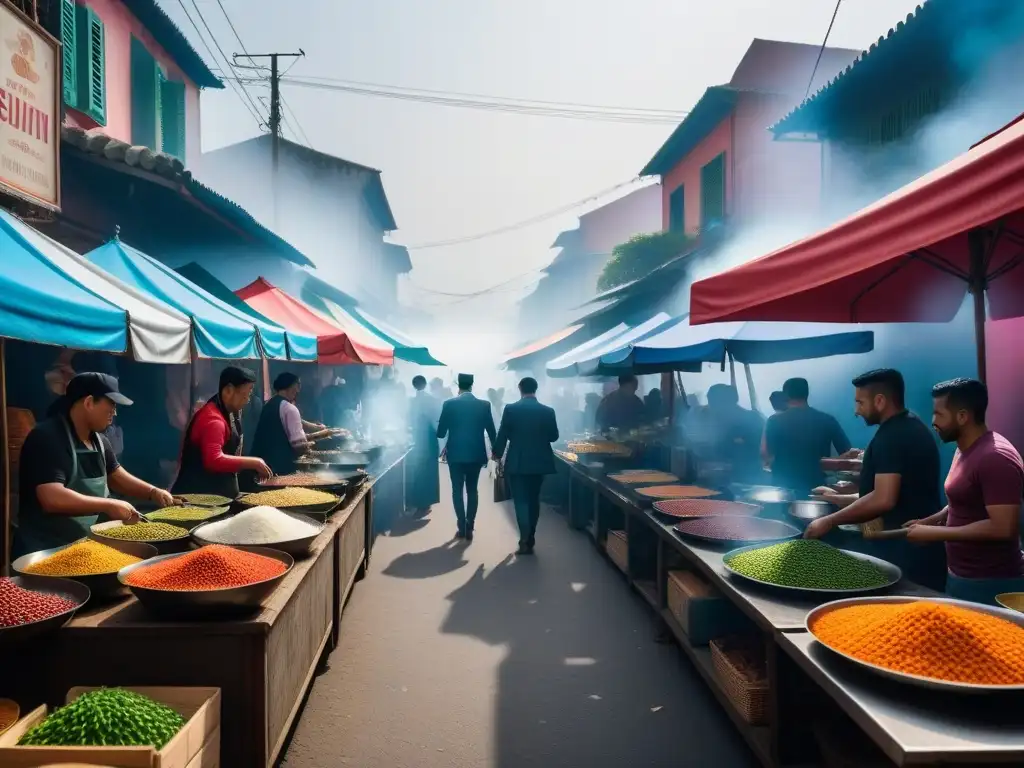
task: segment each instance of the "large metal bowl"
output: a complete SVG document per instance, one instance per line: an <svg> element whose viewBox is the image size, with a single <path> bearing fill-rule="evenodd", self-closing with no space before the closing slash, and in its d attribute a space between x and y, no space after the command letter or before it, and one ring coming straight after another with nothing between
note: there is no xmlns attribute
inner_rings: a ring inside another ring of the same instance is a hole
<svg viewBox="0 0 1024 768"><path fill-rule="evenodd" d="M295 539L258 544L247 544L240 542L213 541L204 537L203 531L210 523L205 523L192 530L192 537L201 546L212 544L220 544L250 551L255 551L265 548L277 550L287 553L297 558L308 555L311 545L324 529L325 523L310 516L291 512L284 512L294 517L302 519L312 525L316 526L316 532L308 536Z"/></svg>
<svg viewBox="0 0 1024 768"><path fill-rule="evenodd" d="M88 587L79 582L63 578L29 575L13 576L10 580L16 585L24 589L55 595L76 602L75 607L59 614L37 621L12 627L0 628L0 650L8 651L15 647L20 646L44 634L58 629L68 623L79 609L87 603L90 598L90 591Z"/></svg>
<svg viewBox="0 0 1024 768"><path fill-rule="evenodd" d="M184 500L188 506L205 507L209 508L218 507L228 507L234 499L214 494L192 494L186 493L184 494L174 494L174 498ZM210 502L201 503L192 501L190 497L197 497L200 496L211 496ZM217 498L217 502L212 500Z"/></svg>
<svg viewBox="0 0 1024 768"><path fill-rule="evenodd" d="M734 548L754 544L763 545L798 538L801 534L797 528L785 523L765 518L742 516L721 515L716 517L708 518L686 518L672 527L679 536L717 546L726 546ZM715 537L686 530L687 525L695 520L702 520L716 521L725 520L730 518L755 521L755 525L763 525L766 535L762 538L731 539ZM767 533L769 529L774 530L772 534Z"/></svg>
<svg viewBox="0 0 1024 768"><path fill-rule="evenodd" d="M325 517L335 510L343 503L344 499L337 496L335 501L314 505L278 507L282 511L293 513L299 513L315 517L319 515ZM247 509L255 507L259 505L249 503L247 500L248 495L243 495L238 499L238 504L241 509ZM211 520L202 522L213 522Z"/></svg>
<svg viewBox="0 0 1024 768"><path fill-rule="evenodd" d="M747 575L735 570L729 565L729 561L732 556L764 548L773 544L755 544L731 550L723 558L723 565L732 575L770 588L792 592L809 593L825 596L831 595L835 596L847 594L862 594L881 591L890 587L899 582L902 577L901 569L885 560L870 555L848 550L839 550L846 554L863 561L869 562L884 571L887 577L887 582L876 586L846 589L830 589L788 586L766 581Z"/></svg>
<svg viewBox="0 0 1024 768"><path fill-rule="evenodd" d="M809 611L805 621L806 629L822 647L834 654L877 675L902 683L935 690L958 693L989 693L1013 691L1024 691L1024 684L1004 686L954 682L900 672L863 661L829 646L815 637L812 627L816 620L827 613L838 609L855 605L876 604L903 604L923 601L951 605L1004 619L1024 629L1024 614L1002 608L946 598L919 598L904 596L872 596L843 599L827 603Z"/></svg>
<svg viewBox="0 0 1024 768"><path fill-rule="evenodd" d="M131 539L130 541L146 543L154 547L158 554L170 554L187 550L191 542L188 529L180 525L175 527L181 528L181 535L172 539ZM108 536L104 533L110 529L124 526L121 521L111 521L92 526L89 537L106 544L113 542L127 541L129 540ZM175 523L166 523L173 526Z"/></svg>
<svg viewBox="0 0 1024 768"><path fill-rule="evenodd" d="M162 510L155 510L143 516L151 522L161 522L180 527L190 531L198 525L219 520L231 514L231 506L223 506L221 507L202 507L203 509L214 512L213 515L205 519L192 521L167 519L159 517L153 517L153 515L158 513ZM201 506L190 504L186 506Z"/></svg>
<svg viewBox="0 0 1024 768"><path fill-rule="evenodd" d="M26 568L78 542L28 554L15 560L11 566L12 570L19 575L48 579L70 579L85 585L94 599L105 599L126 594L126 591L118 579L118 571L101 574L69 575L59 577L28 573ZM156 548L149 544L137 542L106 540L101 543L125 553L140 558L145 561L158 555Z"/></svg>
<svg viewBox="0 0 1024 768"><path fill-rule="evenodd" d="M128 576L138 568L175 558L183 557L191 553L179 553L155 557L148 561L123 568L116 574L119 582L134 595L145 608L156 615L172 619L215 618L252 613L260 608L264 600L290 571L295 562L292 556L279 550L261 547L249 547L248 551L278 560L286 565L286 570L281 574L267 580L243 586L224 589L195 591L162 590L130 585L127 581Z"/></svg>
<svg viewBox="0 0 1024 768"><path fill-rule="evenodd" d="M789 505L788 510L788 514L792 517L803 522L811 522L815 520L828 515L835 511L835 507L826 501L814 499L793 500Z"/></svg>

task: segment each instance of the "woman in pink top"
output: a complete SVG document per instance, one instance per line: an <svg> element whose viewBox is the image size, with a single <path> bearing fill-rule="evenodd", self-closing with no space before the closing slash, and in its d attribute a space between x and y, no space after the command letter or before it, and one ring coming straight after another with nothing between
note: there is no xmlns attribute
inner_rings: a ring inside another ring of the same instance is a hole
<svg viewBox="0 0 1024 768"><path fill-rule="evenodd" d="M948 503L944 509L927 519L908 523L908 539L917 542L945 542L948 563L947 594L954 598L995 605L996 594L1024 591L1024 559L1020 539L1020 509L1024 485L1024 464L1019 453L1009 441L986 427L985 416L988 403L987 387L978 380L957 379L933 386L933 427L944 442L957 442L957 450L944 485Z"/></svg>

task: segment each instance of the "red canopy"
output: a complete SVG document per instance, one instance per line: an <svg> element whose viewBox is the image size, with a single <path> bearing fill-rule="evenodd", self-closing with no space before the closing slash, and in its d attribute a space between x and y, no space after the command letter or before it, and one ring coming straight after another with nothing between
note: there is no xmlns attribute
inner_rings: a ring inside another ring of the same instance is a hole
<svg viewBox="0 0 1024 768"><path fill-rule="evenodd" d="M369 364L392 365L394 361L393 349L378 348L352 339L341 329L326 318L261 277L250 284L236 291L236 295L261 314L281 325L309 335L316 336L318 341L318 362L326 364Z"/></svg>
<svg viewBox="0 0 1024 768"><path fill-rule="evenodd" d="M691 286L691 324L733 320L849 322L949 321L956 314L969 287L980 298L987 289L991 318L1000 319L1024 315L1024 270L1016 269L1024 256L1024 124L1019 118L957 158L828 229L761 258ZM975 317L984 322L984 302L977 301Z"/></svg>

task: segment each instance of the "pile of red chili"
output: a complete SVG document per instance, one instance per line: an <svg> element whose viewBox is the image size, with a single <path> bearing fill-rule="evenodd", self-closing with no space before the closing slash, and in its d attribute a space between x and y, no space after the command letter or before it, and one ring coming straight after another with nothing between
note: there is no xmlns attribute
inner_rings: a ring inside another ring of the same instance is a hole
<svg viewBox="0 0 1024 768"><path fill-rule="evenodd" d="M42 620L68 611L76 607L76 602L56 595L24 589L8 578L0 578L0 628L9 628Z"/></svg>
<svg viewBox="0 0 1024 768"><path fill-rule="evenodd" d="M140 567L132 572L127 579L129 585L158 590L181 591L200 591L233 588L265 581L281 574L286 570L286 565L281 561L258 554L220 545L208 545L187 554Z"/></svg>

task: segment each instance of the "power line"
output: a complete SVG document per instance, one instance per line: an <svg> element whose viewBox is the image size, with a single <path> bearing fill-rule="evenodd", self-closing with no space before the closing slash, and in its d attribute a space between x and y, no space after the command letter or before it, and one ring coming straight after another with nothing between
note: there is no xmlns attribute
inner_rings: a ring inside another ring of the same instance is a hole
<svg viewBox="0 0 1024 768"><path fill-rule="evenodd" d="M830 22L821 46L805 92L804 101L808 98L813 84L817 69L820 63L822 57L839 10L842 0L837 0Z"/></svg>
<svg viewBox="0 0 1024 768"><path fill-rule="evenodd" d="M291 116L295 123L306 145L313 149L313 145L303 128L301 124L294 112L282 95L281 100L283 106L287 114ZM290 66L294 66L294 63Z"/></svg>
<svg viewBox="0 0 1024 768"><path fill-rule="evenodd" d="M506 233L539 223L571 211L586 204L597 200L620 189L634 184L639 181L639 176L627 181L622 182L602 191L575 202L518 222L487 231L468 236L407 246L407 250L422 250L468 243Z"/></svg>
<svg viewBox="0 0 1024 768"><path fill-rule="evenodd" d="M256 121L258 126L261 128L266 124L255 107L249 99L248 103L239 91L245 92L244 87L239 85L235 82L237 78L222 75L222 78L231 88L232 92L236 94L245 108ZM179 5L195 31L197 36L209 55L211 60L214 64L214 69L220 69L216 57L182 0L178 0Z"/></svg>

